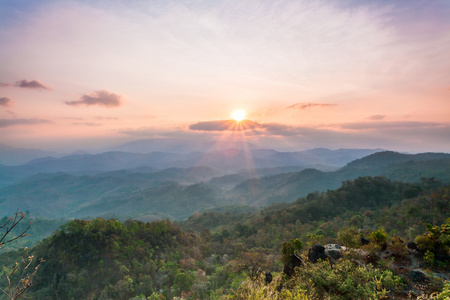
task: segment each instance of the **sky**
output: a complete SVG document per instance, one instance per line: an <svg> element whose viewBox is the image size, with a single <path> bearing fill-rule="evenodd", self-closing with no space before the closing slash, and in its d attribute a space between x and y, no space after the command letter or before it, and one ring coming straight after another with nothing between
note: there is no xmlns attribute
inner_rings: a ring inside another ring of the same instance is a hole
<svg viewBox="0 0 450 300"><path fill-rule="evenodd" d="M450 152L450 2L446 0L357 0L299 0L135 1L0 0L0 141L1 145L50 150L101 149L133 140L158 138L214 141L240 139L267 148L299 150L315 148L379 148L409 152ZM238 123L229 118L237 108L247 112L245 120Z"/></svg>

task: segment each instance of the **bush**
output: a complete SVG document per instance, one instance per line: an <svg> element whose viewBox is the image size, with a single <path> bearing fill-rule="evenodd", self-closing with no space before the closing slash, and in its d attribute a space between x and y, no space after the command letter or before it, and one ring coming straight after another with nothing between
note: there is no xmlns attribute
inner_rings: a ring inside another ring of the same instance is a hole
<svg viewBox="0 0 450 300"><path fill-rule="evenodd" d="M288 264L291 260L293 255L299 252L303 247L303 243L298 239L293 239L283 243L281 251L282 253L281 259L284 264Z"/></svg>
<svg viewBox="0 0 450 300"><path fill-rule="evenodd" d="M385 228L380 228L375 231L374 231L369 235L369 239L374 243L382 248L382 249L386 247L388 239L388 236L384 229Z"/></svg>
<svg viewBox="0 0 450 300"><path fill-rule="evenodd" d="M388 247L389 250L392 251L393 254L396 259L400 259L404 258L408 255L408 251L406 246L403 240L394 234L391 239L391 241Z"/></svg>
<svg viewBox="0 0 450 300"><path fill-rule="evenodd" d="M337 236L337 240L340 244L345 246L349 248L358 248L360 243L360 235L357 228L355 227L345 227L347 228L342 228L338 231Z"/></svg>
<svg viewBox="0 0 450 300"><path fill-rule="evenodd" d="M429 224L426 225L427 229L427 233L420 235L415 238L415 241L419 250L424 254L424 259L426 263L430 266L436 262L435 259L438 259L444 261L450 259L450 217L445 222L445 223L440 226L433 226Z"/></svg>
<svg viewBox="0 0 450 300"><path fill-rule="evenodd" d="M283 281L279 275L270 285L264 285L262 281L252 282L248 280L240 286L231 299L307 299L311 300L318 299L379 299L386 298L391 291L396 291L402 289L403 283L401 279L388 270L382 270L375 268L370 265L363 267L344 259L342 259L332 267L329 263L325 261L314 264L308 263L306 268L299 269L295 276L288 280ZM279 287L281 282L283 287L280 293L275 290Z"/></svg>

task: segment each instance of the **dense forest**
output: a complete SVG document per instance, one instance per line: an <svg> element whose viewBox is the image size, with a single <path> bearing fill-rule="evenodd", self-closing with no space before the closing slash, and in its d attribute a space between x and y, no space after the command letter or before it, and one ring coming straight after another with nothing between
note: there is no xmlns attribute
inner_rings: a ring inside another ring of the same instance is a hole
<svg viewBox="0 0 450 300"><path fill-rule="evenodd" d="M50 236L32 248L5 252L0 257L0 262L3 266L0 281L2 288L8 286L7 277L22 257L34 258L29 270L38 264L39 268L31 278L33 284L25 293L33 299L170 299L177 297L184 299L446 299L450 296L449 274L450 258L450 187L433 178L422 178L420 183L405 183L391 180L378 176L344 181L339 189L312 193L291 203L275 204L254 212L213 211L195 214L182 222L163 220L147 223L135 220L121 222L114 219L73 220L66 223ZM323 256L322 245L338 244L340 248L336 257ZM11 279L17 280L24 274L17 272Z"/></svg>

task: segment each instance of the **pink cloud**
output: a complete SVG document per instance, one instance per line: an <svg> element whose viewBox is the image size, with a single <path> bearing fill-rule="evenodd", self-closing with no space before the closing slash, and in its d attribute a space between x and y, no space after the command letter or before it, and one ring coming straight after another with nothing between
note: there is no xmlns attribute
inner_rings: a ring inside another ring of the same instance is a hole
<svg viewBox="0 0 450 300"><path fill-rule="evenodd" d="M12 105L13 101L9 98L5 97L1 97L3 98L0 98L0 106L8 107Z"/></svg>
<svg viewBox="0 0 450 300"><path fill-rule="evenodd" d="M87 106L96 105L108 107L117 107L122 104L120 98L122 97L118 95L105 90L97 91L90 94L86 94L81 96L79 100L72 101L68 101L64 102L68 105L75 106L85 105Z"/></svg>
<svg viewBox="0 0 450 300"><path fill-rule="evenodd" d="M327 107L334 106L337 104L319 103L304 102L302 103L296 103L287 107L289 109L298 109L303 110L314 107Z"/></svg>
<svg viewBox="0 0 450 300"><path fill-rule="evenodd" d="M37 80L27 81L29 80L20 80L15 83L14 86L24 88L34 89L51 90L51 88Z"/></svg>

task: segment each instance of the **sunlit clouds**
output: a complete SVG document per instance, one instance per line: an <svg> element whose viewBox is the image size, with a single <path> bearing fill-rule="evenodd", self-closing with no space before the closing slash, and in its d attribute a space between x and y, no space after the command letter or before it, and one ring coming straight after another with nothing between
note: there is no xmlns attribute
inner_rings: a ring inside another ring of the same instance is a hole
<svg viewBox="0 0 450 300"><path fill-rule="evenodd" d="M424 150L435 151L450 151L449 135L450 95L450 2L437 0L426 1L350 1L346 0L214 1L59 1L49 0L30 2L0 0L0 37L2 65L0 69L0 119L4 122L0 132L4 143L23 145L28 135L35 142L42 136L47 136L47 142L34 144L29 147L45 146L52 137L56 145L60 136L88 147L93 136L114 143L140 138L183 136L223 141L235 132L258 145L282 145L289 148L340 147L382 148L406 151ZM230 116L230 112L239 107L245 108L246 115L239 117Z"/></svg>
<svg viewBox="0 0 450 300"><path fill-rule="evenodd" d="M262 125L256 122L249 120L244 120L238 121L234 119L232 120L221 120L213 121L199 122L195 124L189 125L189 129L193 130L208 131L244 131L251 130L259 128L262 128Z"/></svg>

